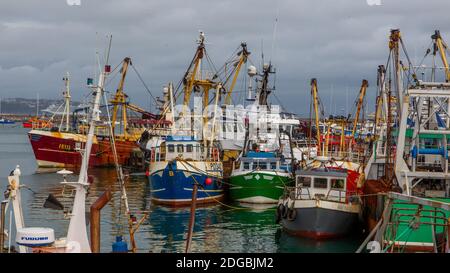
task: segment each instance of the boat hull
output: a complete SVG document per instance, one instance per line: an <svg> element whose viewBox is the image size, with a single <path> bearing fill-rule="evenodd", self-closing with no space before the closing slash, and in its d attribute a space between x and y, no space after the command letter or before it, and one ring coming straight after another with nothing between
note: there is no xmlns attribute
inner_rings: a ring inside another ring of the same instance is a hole
<svg viewBox="0 0 450 273"><path fill-rule="evenodd" d="M15 124L15 121L7 120L2 120L1 122L0 120L0 124L6 125Z"/></svg>
<svg viewBox="0 0 450 273"><path fill-rule="evenodd" d="M284 187L289 185L291 181L289 174L284 174L265 171L253 171L241 174L235 174L230 177L230 196L233 200L246 203L267 204L276 204L283 193Z"/></svg>
<svg viewBox="0 0 450 273"><path fill-rule="evenodd" d="M189 168L185 164L175 161L169 162L157 162L150 166L150 172L149 179L152 194L151 198L154 203L172 206L186 206L192 204L192 198L194 183L199 183L197 192L196 203L201 204L213 203L222 200L224 196L223 192L222 175L222 170L213 170L206 167L212 164L219 164L221 163L201 162L190 162L189 165L195 165L195 168ZM208 177L211 183L207 183Z"/></svg>
<svg viewBox="0 0 450 273"><path fill-rule="evenodd" d="M32 123L30 122L22 122L23 128L32 128Z"/></svg>
<svg viewBox="0 0 450 273"><path fill-rule="evenodd" d="M328 239L342 237L356 230L360 224L360 220L359 216L360 206L351 208L349 207L345 208L345 206L350 206L352 205L341 204L341 209L332 208L336 205L339 205L335 202L320 201L325 204L314 205L312 206L296 207L294 208L296 212L294 219L287 217L281 219L281 224L286 232L293 235L317 239ZM316 200L311 200L311 202L316 202Z"/></svg>
<svg viewBox="0 0 450 273"><path fill-rule="evenodd" d="M79 148L83 148L86 141L86 136L79 134L31 130L28 134L38 166L41 168L78 168L81 166L82 156ZM89 167L105 167L114 166L114 156L112 152L109 138L96 137L93 144L89 162ZM115 140L119 164L127 166L133 149L139 148L134 141Z"/></svg>

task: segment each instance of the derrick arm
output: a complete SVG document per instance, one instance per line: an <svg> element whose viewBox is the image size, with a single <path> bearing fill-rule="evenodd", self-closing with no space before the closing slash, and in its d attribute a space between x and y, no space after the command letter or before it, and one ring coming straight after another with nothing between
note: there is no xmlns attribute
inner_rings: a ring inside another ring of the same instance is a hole
<svg viewBox="0 0 450 273"><path fill-rule="evenodd" d="M441 59L443 63L445 70L445 76L446 82L450 82L450 70L446 54L447 45L446 44L443 40L440 34L440 30L436 30L434 35L430 36L433 40L435 45L434 50L434 54L436 54L436 51L439 51Z"/></svg>
<svg viewBox="0 0 450 273"><path fill-rule="evenodd" d="M185 86L185 90L183 103L186 107L189 104L190 98L195 80L196 80L196 76L198 72L198 70L200 66L201 61L204 55L204 36L200 36L199 44L194 59L194 67L192 71L192 75L190 77L187 81L187 83Z"/></svg>
<svg viewBox="0 0 450 273"><path fill-rule="evenodd" d="M231 103L231 98L232 92L236 83L239 73L243 64L247 62L248 55L250 54L247 50L246 44L244 43L241 44L242 48L242 52L241 50L239 61L236 67L235 73L230 87L227 93L226 101L225 102L227 105Z"/></svg>
<svg viewBox="0 0 450 273"><path fill-rule="evenodd" d="M119 85L114 98L111 102L114 106L112 116L112 131L114 132L116 120L117 120L117 116L119 105L121 106L124 132L125 136L126 134L127 124L126 103L126 95L123 91L124 84L129 64L131 63L131 59L127 56L123 61L121 80L120 79Z"/></svg>
<svg viewBox="0 0 450 273"><path fill-rule="evenodd" d="M359 94L358 102L357 104L357 108L354 120L351 138L354 139L356 131L357 126L359 119L360 112L364 101L364 99L368 85L368 81L364 79L362 82L361 88Z"/></svg>

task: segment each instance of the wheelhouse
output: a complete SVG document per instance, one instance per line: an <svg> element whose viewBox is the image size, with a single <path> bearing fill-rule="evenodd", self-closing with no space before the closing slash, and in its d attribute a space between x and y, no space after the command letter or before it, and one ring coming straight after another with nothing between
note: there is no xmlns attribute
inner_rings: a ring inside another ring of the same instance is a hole
<svg viewBox="0 0 450 273"><path fill-rule="evenodd" d="M240 163L239 170L242 171L256 171L254 170L263 171L289 172L290 172L291 168L290 164L285 163L281 158L275 157L274 153L264 152L249 152L246 157L241 158Z"/></svg>
<svg viewBox="0 0 450 273"><path fill-rule="evenodd" d="M301 171L296 172L295 187L295 199L306 199L304 200L318 199L346 203L351 195L352 194L348 189L348 176L347 171L333 170L327 170L323 170Z"/></svg>
<svg viewBox="0 0 450 273"><path fill-rule="evenodd" d="M190 137L167 137L167 139L161 142L160 146L152 147L150 153L150 162L168 161L176 159L181 158L187 161L219 161L219 152L218 148L212 147L205 148L202 143Z"/></svg>

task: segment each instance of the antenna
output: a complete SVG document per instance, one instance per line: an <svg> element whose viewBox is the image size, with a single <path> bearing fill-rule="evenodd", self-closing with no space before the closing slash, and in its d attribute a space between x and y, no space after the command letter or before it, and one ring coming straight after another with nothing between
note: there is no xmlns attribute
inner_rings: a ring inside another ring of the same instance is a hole
<svg viewBox="0 0 450 273"><path fill-rule="evenodd" d="M38 115L39 111L39 93L37 93L36 108L36 117L40 116Z"/></svg>
<svg viewBox="0 0 450 273"><path fill-rule="evenodd" d="M264 48L263 39L261 39L261 56L262 60L261 67L265 66L264 65Z"/></svg>
<svg viewBox="0 0 450 273"><path fill-rule="evenodd" d="M109 38L110 38L109 43L107 54L106 59L105 65L108 65L109 61L111 47L112 41L112 33Z"/></svg>
<svg viewBox="0 0 450 273"><path fill-rule="evenodd" d="M273 33L272 40L271 57L270 64L273 58L274 59L275 59L274 54L274 50L276 39L276 35L278 20L279 12L279 8L277 4L277 13L275 19Z"/></svg>

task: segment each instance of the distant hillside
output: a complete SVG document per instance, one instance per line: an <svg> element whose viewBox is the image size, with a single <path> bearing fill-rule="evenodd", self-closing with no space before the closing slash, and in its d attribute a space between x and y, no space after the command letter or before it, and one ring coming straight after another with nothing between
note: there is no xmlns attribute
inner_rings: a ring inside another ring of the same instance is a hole
<svg viewBox="0 0 450 273"><path fill-rule="evenodd" d="M37 102L36 99L18 98L2 98L0 107L1 113L10 114L23 114L36 115L36 106ZM43 113L42 111L49 108L54 109L63 103L63 99L54 100L56 99L39 99L39 116ZM80 105L80 102L73 101L71 104L75 106Z"/></svg>

